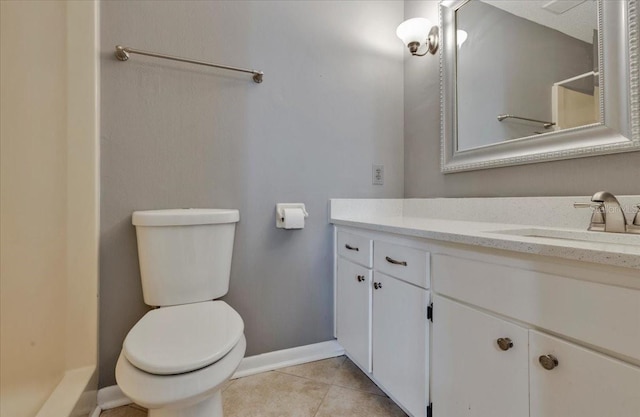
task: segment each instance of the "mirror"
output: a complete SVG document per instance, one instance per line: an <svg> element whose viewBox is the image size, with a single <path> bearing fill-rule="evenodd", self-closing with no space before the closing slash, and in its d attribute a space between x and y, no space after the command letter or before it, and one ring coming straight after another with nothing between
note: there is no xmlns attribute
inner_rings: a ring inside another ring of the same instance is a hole
<svg viewBox="0 0 640 417"><path fill-rule="evenodd" d="M442 77L442 172L454 172L618 152L640 150L640 140L638 132L638 41L636 1L610 0L555 1L543 0L498 1L492 0L440 1L440 18L443 42L440 54Z"/></svg>

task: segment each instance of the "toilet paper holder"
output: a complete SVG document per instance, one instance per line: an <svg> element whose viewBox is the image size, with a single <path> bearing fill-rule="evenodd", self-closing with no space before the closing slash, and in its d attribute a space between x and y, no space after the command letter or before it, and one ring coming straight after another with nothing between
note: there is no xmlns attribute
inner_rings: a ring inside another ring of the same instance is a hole
<svg viewBox="0 0 640 417"><path fill-rule="evenodd" d="M297 208L301 209L305 218L306 218L310 215L306 210L304 203L276 203L276 228L284 228L284 209L293 209Z"/></svg>

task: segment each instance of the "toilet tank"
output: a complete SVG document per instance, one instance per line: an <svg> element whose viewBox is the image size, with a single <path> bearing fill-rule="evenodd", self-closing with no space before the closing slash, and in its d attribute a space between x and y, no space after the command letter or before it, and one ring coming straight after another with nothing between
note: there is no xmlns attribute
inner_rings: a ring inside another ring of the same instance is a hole
<svg viewBox="0 0 640 417"><path fill-rule="evenodd" d="M228 292L235 230L235 225L239 220L239 211L227 209L174 209L166 210L135 211L131 220L136 229L139 261L144 301L147 305L158 306L166 306L190 303L220 298Z"/></svg>

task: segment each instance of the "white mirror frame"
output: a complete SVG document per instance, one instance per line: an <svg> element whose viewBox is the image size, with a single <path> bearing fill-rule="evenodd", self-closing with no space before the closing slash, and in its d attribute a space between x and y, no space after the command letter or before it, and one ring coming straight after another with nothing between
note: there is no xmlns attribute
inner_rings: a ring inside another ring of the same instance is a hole
<svg viewBox="0 0 640 417"><path fill-rule="evenodd" d="M442 31L440 55L441 113L441 171L447 173L484 169L632 151L640 151L640 100L639 65L638 0L598 0L599 57L601 94L600 113L604 122L511 140L462 151L457 151L457 116L456 67L455 12L470 0L440 1L439 7L440 27Z"/></svg>

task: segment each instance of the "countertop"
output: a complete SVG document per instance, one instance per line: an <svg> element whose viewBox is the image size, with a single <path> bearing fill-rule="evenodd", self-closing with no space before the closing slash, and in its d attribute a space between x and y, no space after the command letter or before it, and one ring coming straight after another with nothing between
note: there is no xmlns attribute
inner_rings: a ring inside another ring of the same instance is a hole
<svg viewBox="0 0 640 417"><path fill-rule="evenodd" d="M640 235L624 235L625 243L608 243L503 234L500 231L539 229L565 231L576 231L584 234L585 229L554 228L546 226L507 223L477 222L401 215L377 215L370 212L365 215L350 213L332 214L329 221L334 224L446 242L484 247L595 263L627 268L640 269ZM637 236L638 244L628 244L629 240ZM611 236L610 240L615 241L615 236Z"/></svg>

